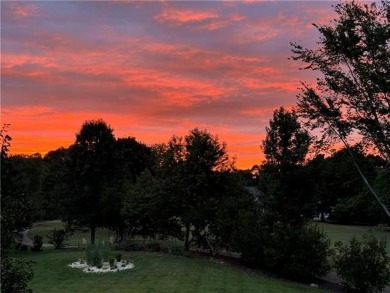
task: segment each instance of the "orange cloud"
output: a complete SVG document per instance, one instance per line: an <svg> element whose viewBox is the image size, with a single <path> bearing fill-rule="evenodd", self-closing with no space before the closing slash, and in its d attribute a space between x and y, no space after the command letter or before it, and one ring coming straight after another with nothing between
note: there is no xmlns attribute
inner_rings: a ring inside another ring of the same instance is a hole
<svg viewBox="0 0 390 293"><path fill-rule="evenodd" d="M161 14L156 17L156 20L163 23L166 22L176 25L181 25L189 23L200 22L206 20L214 19L219 18L218 14L208 11L183 10L171 8L168 9L164 9Z"/></svg>

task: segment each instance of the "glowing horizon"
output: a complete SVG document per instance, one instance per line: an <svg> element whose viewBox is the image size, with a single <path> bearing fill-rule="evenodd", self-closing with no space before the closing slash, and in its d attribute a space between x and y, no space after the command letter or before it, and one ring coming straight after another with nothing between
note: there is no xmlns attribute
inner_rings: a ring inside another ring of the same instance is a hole
<svg viewBox="0 0 390 293"><path fill-rule="evenodd" d="M31 1L26 2L1 2L2 59L1 122L12 124L8 132L12 138L10 154L44 154L51 150L71 145L84 121L102 118L113 128L115 137L133 137L148 145L167 142L173 135L185 135L195 127L206 129L227 145L230 156L237 158L236 164L239 169L249 169L263 159L259 146L265 135L265 128L274 110L281 106L293 107L301 80L314 81L315 77L299 69L300 64L287 59L291 56L290 41L297 41L306 46L314 46L320 35L310 23L327 23L333 16L332 1L216 2L113 2L63 1L49 2Z"/></svg>

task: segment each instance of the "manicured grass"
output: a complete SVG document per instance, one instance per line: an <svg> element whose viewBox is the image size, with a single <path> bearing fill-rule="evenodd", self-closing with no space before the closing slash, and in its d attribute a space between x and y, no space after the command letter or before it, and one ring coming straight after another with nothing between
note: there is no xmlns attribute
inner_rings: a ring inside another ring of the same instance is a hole
<svg viewBox="0 0 390 293"><path fill-rule="evenodd" d="M47 244L48 240L46 236L48 232L54 229L60 229L64 228L63 222L59 220L53 221L48 221L36 223L33 226L29 231L28 236L31 240L36 235L40 235L44 237L44 242ZM90 232L88 228L84 229L80 229L76 230L69 240L66 243L73 246L82 246L85 241L90 242ZM113 232L107 229L102 229L98 228L96 231L96 239L101 239L108 240L110 236L114 234Z"/></svg>
<svg viewBox="0 0 390 293"><path fill-rule="evenodd" d="M80 250L65 249L61 250L48 249L42 252L18 252L17 255L37 262L33 267L35 276L28 286L35 292L167 292L278 292L323 292L323 291L299 284L271 278L250 272L240 268L233 267L202 258L188 258L180 256L174 256L166 254L142 252L123 253L123 258L129 260L135 264L135 269L115 273L97 274L87 274L78 269L70 268L66 266L80 257L85 257L84 251Z"/></svg>
<svg viewBox="0 0 390 293"><path fill-rule="evenodd" d="M324 230L330 238L333 244L338 241L345 243L347 243L352 237L356 236L357 239L362 239L363 235L371 230L377 238L382 238L387 239L388 243L387 244L387 251L390 255L390 232L381 231L378 227L372 226L362 226L342 225L327 223L323 223L319 222L315 224L317 224L319 228Z"/></svg>

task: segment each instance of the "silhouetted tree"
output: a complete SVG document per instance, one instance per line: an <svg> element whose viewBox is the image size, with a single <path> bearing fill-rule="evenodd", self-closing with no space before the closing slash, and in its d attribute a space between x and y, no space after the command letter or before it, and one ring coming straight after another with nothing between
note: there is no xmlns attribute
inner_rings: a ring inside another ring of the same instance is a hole
<svg viewBox="0 0 390 293"><path fill-rule="evenodd" d="M314 201L311 192L311 182L310 177L305 174L305 170L302 166L309 149L311 139L307 131L301 128L294 111L290 112L281 107L280 109L274 111L273 118L270 122L270 126L266 128L267 134L262 146L266 160L260 167L260 190L264 193L263 202L268 217L272 218L272 221L278 220L287 223L301 223L313 215Z"/></svg>
<svg viewBox="0 0 390 293"><path fill-rule="evenodd" d="M31 262L18 259L12 256L9 251L14 243L15 239L16 233L30 226L32 222L30 217L31 211L31 206L25 194L21 193L18 186L18 182L14 178L19 174L8 161L8 152L10 145L11 137L7 134L9 125L4 125L0 132L1 155L0 159L1 169L1 242L0 250L1 254L1 292L25 292L27 284L33 277L33 271L31 266Z"/></svg>
<svg viewBox="0 0 390 293"><path fill-rule="evenodd" d="M302 61L307 65L303 68L321 72L323 78L318 79L316 87L303 82L302 92L298 97L298 111L300 116L306 119L307 125L314 129L321 129L323 134L319 142L323 145L325 141L332 142L339 139L349 151L351 142L350 138L357 132L363 137L362 143L376 151L390 164L390 47L390 3L384 0L380 6L376 3L364 4L353 1L339 3L334 7L338 17L329 25L315 25L320 34L319 47L315 49L307 49L293 42L293 59ZM390 213L361 170L354 157L352 152L349 152L359 173L372 193L390 218Z"/></svg>
<svg viewBox="0 0 390 293"><path fill-rule="evenodd" d="M70 157L72 166L74 173L75 188L74 192L76 196L74 206L78 211L76 218L80 223L88 225L91 231L91 242L94 243L95 239L95 232L97 227L104 225L102 213L102 207L101 202L103 191L112 178L114 167L113 168L114 161L115 139L113 134L113 130L102 120L92 120L84 122L79 133L76 134L76 141L70 148Z"/></svg>

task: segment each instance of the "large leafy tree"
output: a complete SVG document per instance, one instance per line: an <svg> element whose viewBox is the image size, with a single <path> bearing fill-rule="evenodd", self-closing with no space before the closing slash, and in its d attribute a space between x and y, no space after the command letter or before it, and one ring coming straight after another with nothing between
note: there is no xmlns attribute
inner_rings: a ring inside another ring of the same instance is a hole
<svg viewBox="0 0 390 293"><path fill-rule="evenodd" d="M59 217L69 225L77 216L78 212L74 205L77 195L74 191L75 180L70 159L69 149L59 148L59 149L48 152L44 157L45 166L43 174L41 191L44 199L44 209L46 210L46 214L49 218L56 219Z"/></svg>
<svg viewBox="0 0 390 293"><path fill-rule="evenodd" d="M316 71L322 75L315 86L303 82L302 92L298 97L298 112L312 129L322 129L321 145L325 142L341 141L348 150L351 145L351 138L359 134L365 146L378 153L390 164L390 5L388 1L380 3L362 4L354 1L339 3L334 7L338 17L328 25L315 25L321 35L316 49L307 49L296 43L292 43L294 55L292 59L301 61L305 63L304 69ZM390 217L390 213L361 171L355 159L355 165L366 184ZM349 155L354 159L352 151Z"/></svg>
<svg viewBox="0 0 390 293"><path fill-rule="evenodd" d="M139 142L133 137L129 137L125 138L118 138L115 143L114 160L113 174L110 186L105 187L102 196L102 211L105 226L116 231L118 242L124 239L125 220L121 214L122 204L126 194L130 192L139 177L143 171L152 168L153 160L151 149L145 145Z"/></svg>
<svg viewBox="0 0 390 293"><path fill-rule="evenodd" d="M184 234L185 250L189 249L191 234L195 238L203 238L205 230L216 217L220 201L227 194L225 186L233 186L225 183L232 178L226 174L233 170L233 162L229 159L225 144L219 142L218 137L212 135L205 130L196 129L190 131L188 135L184 137L173 136L168 144L155 146L153 150L155 162L155 168L151 171L155 174L144 173L124 201L123 214L135 230L144 235L154 236L158 234L176 236L183 230Z"/></svg>
<svg viewBox="0 0 390 293"><path fill-rule="evenodd" d="M315 182L315 194L318 200L317 205L317 210L320 214L329 213L332 219L341 223L379 223L384 220L386 216L377 202L369 193L367 187L360 178L356 169L351 161L347 150L345 148L335 152L332 156L325 158L322 154L316 157L307 164L308 171ZM361 169L365 173L368 180L374 181L377 176L377 170L381 170L381 160L377 161L378 157L370 155L365 155L362 149L357 146L350 149L353 154Z"/></svg>
<svg viewBox="0 0 390 293"><path fill-rule="evenodd" d="M177 198L177 202L179 205L178 215L185 231L184 239L185 243L185 250L189 249L190 236L191 228L193 228L193 235L201 234L206 227L208 223L214 216L218 206L217 203L222 195L221 181L216 177L219 172L231 170L233 167L226 150L226 144L219 142L218 137L212 135L205 130L200 130L195 128L184 138L173 137L169 143L167 153L164 169L170 168L172 170L168 173L176 190Z"/></svg>
<svg viewBox="0 0 390 293"><path fill-rule="evenodd" d="M262 145L266 160L260 167L260 189L263 194L260 198L263 208L260 224L261 228L259 240L262 245L262 250L254 250L257 261L262 262L271 269L296 277L321 276L328 270L327 260L329 243L324 234L308 224L314 213L316 200L313 194L313 183L304 166L305 158L309 149L311 138L307 131L302 128L294 111L287 111L282 107L275 111L269 125L266 129L267 135Z"/></svg>
<svg viewBox="0 0 390 293"><path fill-rule="evenodd" d="M27 283L33 278L33 272L31 262L15 258L9 253L15 240L15 232L26 228L31 225L31 205L25 194L19 188L18 181L15 179L19 172L9 162L8 150L9 150L11 138L8 134L8 125L6 125L0 130L1 162L1 221L1 244L0 248L1 256L1 292L26 292Z"/></svg>
<svg viewBox="0 0 390 293"><path fill-rule="evenodd" d="M270 221L281 221L285 223L292 223L299 224L312 215L313 209L313 198L311 198L311 186L309 178L304 174L305 170L302 166L309 149L311 139L308 133L301 126L294 111L289 112L282 107L274 111L273 118L270 120L269 127L266 127L266 137L262 144L263 151L266 159L260 168L260 188L264 195L264 199L265 211Z"/></svg>
<svg viewBox="0 0 390 293"><path fill-rule="evenodd" d="M102 213L102 204L101 200L104 189L109 184L113 174L115 140L112 129L102 120L92 120L84 122L79 133L76 134L76 141L70 148L69 153L72 166L74 173L74 180L75 184L74 192L76 196L73 208L77 210L76 217L80 224L88 225L91 231L91 242L94 243L95 239L95 232L97 227L104 225Z"/></svg>

